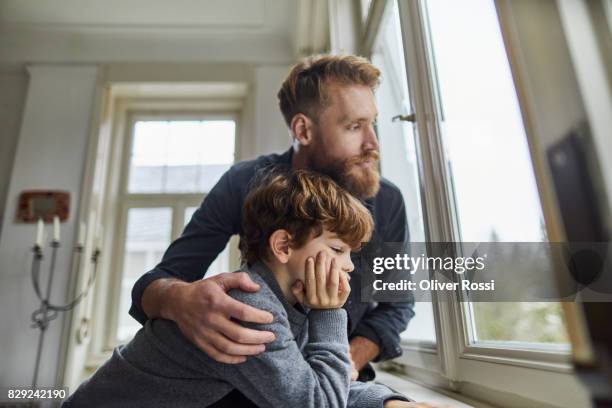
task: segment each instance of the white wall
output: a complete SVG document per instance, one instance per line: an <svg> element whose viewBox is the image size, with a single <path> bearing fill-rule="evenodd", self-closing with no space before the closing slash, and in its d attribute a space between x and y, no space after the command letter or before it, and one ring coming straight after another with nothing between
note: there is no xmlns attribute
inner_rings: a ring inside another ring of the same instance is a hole
<svg viewBox="0 0 612 408"><path fill-rule="evenodd" d="M2 330L0 334L0 368L0 386L30 384L34 366L38 332L30 327L30 315L39 304L34 294L30 278L31 248L33 241L35 226L30 224L18 224L13 221L19 192L28 189L58 189L70 191L71 215L62 225L61 248L57 259L56 272L52 288L52 301L64 302L71 256L69 249L74 245L73 236L81 186L83 168L97 73L97 67L53 66L38 65L29 67L30 82L21 126L4 215L6 220L0 240L0 271L2 278L0 289L0 310L2 314ZM47 331L39 379L39 385L53 385L59 352L61 316ZM43 282L42 287L46 288L47 269L50 252L48 246L45 250L46 263L42 270Z"/></svg>
<svg viewBox="0 0 612 408"><path fill-rule="evenodd" d="M0 233L4 223L11 220L11 214L5 221L4 216L4 212L12 168L13 166L19 131L21 124L22 114L27 88L28 81L25 72L14 72L0 75L0 106Z"/></svg>
<svg viewBox="0 0 612 408"><path fill-rule="evenodd" d="M255 152L257 155L271 152L282 152L288 149L291 141L288 130L278 106L277 93L285 77L288 73L290 68L288 65L267 65L265 66L259 66L255 69L254 82L255 107L254 124Z"/></svg>

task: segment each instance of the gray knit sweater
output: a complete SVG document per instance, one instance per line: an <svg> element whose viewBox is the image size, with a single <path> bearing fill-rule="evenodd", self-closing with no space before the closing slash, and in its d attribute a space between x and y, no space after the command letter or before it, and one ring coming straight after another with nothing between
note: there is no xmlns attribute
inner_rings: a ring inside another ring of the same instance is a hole
<svg viewBox="0 0 612 408"><path fill-rule="evenodd" d="M65 403L64 407L202 407L213 404L235 388L260 407L335 407L378 408L389 398L408 400L383 385L350 381L350 363L348 355L347 316L344 309L310 310L299 309L287 303L273 275L263 263L256 263L248 272L252 280L262 287L257 293L249 293L234 289L228 293L237 300L272 313L275 320L269 324L247 324L251 327L274 332L277 339L267 345L265 352L248 358L244 363L232 365L216 362L189 342L181 333L175 323L167 320L149 320L129 344L115 348L111 358L75 391Z"/></svg>

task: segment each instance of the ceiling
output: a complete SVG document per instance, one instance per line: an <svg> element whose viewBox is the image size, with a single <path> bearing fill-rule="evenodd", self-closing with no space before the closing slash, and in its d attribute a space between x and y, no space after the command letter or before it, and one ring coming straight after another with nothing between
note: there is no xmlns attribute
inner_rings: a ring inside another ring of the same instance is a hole
<svg viewBox="0 0 612 408"><path fill-rule="evenodd" d="M289 21L284 13L288 11L287 7L280 7L279 1L263 0L226 0L222 1L208 0L102 0L0 0L0 25L16 28L97 29L117 29L121 28L157 30L172 29L179 30L204 29L277 30L281 31L289 28Z"/></svg>
<svg viewBox="0 0 612 408"><path fill-rule="evenodd" d="M294 61L300 51L309 47L309 41L325 42L327 26L320 23L321 19L326 19L327 0L92 0L0 0L0 63L31 62L62 63L117 62L252 62L280 64Z"/></svg>

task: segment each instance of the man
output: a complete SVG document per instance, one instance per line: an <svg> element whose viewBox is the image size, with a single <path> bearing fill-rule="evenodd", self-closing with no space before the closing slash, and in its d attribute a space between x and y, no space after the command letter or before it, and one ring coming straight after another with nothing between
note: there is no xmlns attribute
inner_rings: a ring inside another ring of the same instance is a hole
<svg viewBox="0 0 612 408"><path fill-rule="evenodd" d="M233 287L252 292L259 289L244 273L223 274L202 280L206 270L233 234L241 234L241 207L249 189L249 183L257 171L270 165L286 165L296 169L309 168L329 175L365 204L375 220L373 239L388 242L408 242L408 233L404 202L400 191L388 181L380 178L377 167L379 147L374 127L377 114L374 91L379 82L380 71L363 58L352 56L314 56L294 66L278 93L279 105L293 139L292 149L281 155L262 156L256 160L238 163L225 173L203 202L180 237L170 245L160 264L140 278L133 288L130 314L142 323L151 318L163 318L175 321L183 334L212 358L222 363L241 363L249 356L263 352L267 343L274 340L274 333L247 329L231 319L263 324L273 321L270 314L241 303L226 294ZM349 319L350 356L354 367L353 378L370 379L374 376L368 362L391 359L401 355L400 336L413 314L413 302L368 304L359 302L361 266L355 256L355 271L351 280L352 293L345 305ZM294 289L298 292L305 288L299 281Z"/></svg>

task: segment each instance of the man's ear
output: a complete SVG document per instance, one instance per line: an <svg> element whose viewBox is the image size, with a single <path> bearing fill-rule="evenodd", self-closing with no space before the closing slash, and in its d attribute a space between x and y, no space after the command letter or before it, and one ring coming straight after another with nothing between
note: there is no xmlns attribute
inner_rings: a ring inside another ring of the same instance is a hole
<svg viewBox="0 0 612 408"><path fill-rule="evenodd" d="M301 113L297 113L292 119L290 125L291 132L296 140L303 146L307 146L311 144L314 132L313 131L314 122L307 116Z"/></svg>
<svg viewBox="0 0 612 408"><path fill-rule="evenodd" d="M270 251L273 257L277 259L281 263L287 263L292 252L290 245L291 237L289 233L283 229L279 229L272 233L269 239L269 245Z"/></svg>

